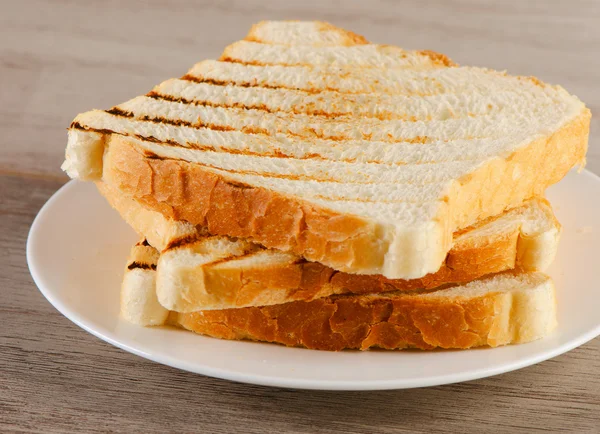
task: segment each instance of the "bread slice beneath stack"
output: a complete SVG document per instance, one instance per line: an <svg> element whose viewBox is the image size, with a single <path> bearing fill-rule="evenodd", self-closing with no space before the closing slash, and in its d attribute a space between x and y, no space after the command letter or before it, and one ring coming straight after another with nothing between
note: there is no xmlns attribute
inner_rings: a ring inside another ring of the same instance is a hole
<svg viewBox="0 0 600 434"><path fill-rule="evenodd" d="M438 271L453 245L453 234L542 194L549 185L561 179L572 166L585 160L590 113L581 102L563 89L532 78L515 77L487 69L457 66L441 54L366 43L364 38L323 23L265 23L255 26L247 38L226 48L220 60L197 63L180 79L167 80L148 93L105 111L96 110L78 115L70 127L65 169L74 178L106 182L166 217L206 227L211 234L243 238L349 274L379 274L389 279L418 279Z"/></svg>
<svg viewBox="0 0 600 434"><path fill-rule="evenodd" d="M453 283L465 283L488 274L515 269L522 271L543 271L554 259L561 229L548 203L543 199L532 199L523 205L455 234L452 247L442 267L436 272L419 279L408 280L388 279L379 275L356 275L336 271L319 263L305 261L297 255L263 247L245 240L213 235L188 223L165 219L162 214L148 209L108 184L98 183L98 188L108 201L137 232L161 252L157 272L157 292L160 303L168 309L180 312L191 312L199 310L271 305L301 300L307 301L336 294L351 293L357 294L378 293L397 290L404 291L434 288Z"/></svg>
<svg viewBox="0 0 600 434"><path fill-rule="evenodd" d="M417 348L421 349L446 348L458 348L463 349L486 345L493 346L527 342L543 337L556 326L556 306L554 286L550 278L538 272L503 273L437 291L396 291L379 294L357 295L339 295L308 301L298 301L271 306L202 311L187 313L170 312L159 303L156 293L156 273L158 251L144 242L134 246L127 264L122 288L121 305L122 316L132 323L143 325L172 324L204 335L225 339L247 339L322 350L367 349L374 347L389 349Z"/></svg>

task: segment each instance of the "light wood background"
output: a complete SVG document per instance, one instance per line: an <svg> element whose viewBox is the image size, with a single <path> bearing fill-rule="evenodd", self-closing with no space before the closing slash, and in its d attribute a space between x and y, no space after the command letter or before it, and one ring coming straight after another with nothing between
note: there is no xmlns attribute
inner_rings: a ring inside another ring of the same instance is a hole
<svg viewBox="0 0 600 434"><path fill-rule="evenodd" d="M76 0L1 2L0 15L0 260L0 432L236 432L259 433L304 432L513 432L543 429L600 433L600 338L562 356L520 371L468 383L416 390L350 393L299 391L243 385L186 373L140 359L104 343L73 325L50 306L33 285L25 262L25 242L29 226L42 203L68 179L60 171L68 124L76 113L92 108L106 108L146 91L163 79L182 75L192 63L205 58L215 58L227 44L242 37L253 22L265 19L322 19L346 27L376 42L396 44L409 48L429 48L446 53L458 63L487 66L562 84L597 113L600 106L600 2L579 0L549 2L411 1L232 1L148 0L90 1ZM600 174L599 119L593 119L588 168Z"/></svg>

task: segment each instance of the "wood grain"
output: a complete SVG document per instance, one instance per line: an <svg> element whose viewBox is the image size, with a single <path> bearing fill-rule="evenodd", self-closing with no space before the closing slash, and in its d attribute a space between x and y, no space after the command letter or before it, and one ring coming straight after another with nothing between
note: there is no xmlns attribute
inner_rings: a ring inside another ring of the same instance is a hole
<svg viewBox="0 0 600 434"><path fill-rule="evenodd" d="M28 228L41 205L67 179L59 170L65 143L65 129L75 114L93 107L105 108L146 91L161 80L182 74L194 61L217 56L225 45L243 36L252 23L265 18L325 19L363 34L373 41L445 52L459 63L489 66L558 83L579 96L595 113L600 107L600 89L596 79L600 65L600 2L579 0L567 2L387 1L356 2L194 1L187 0L113 1L100 2L23 0L4 4L0 16L0 241L3 247L0 251L0 432L237 432L260 433L301 432L323 433L460 432L529 432L539 430L600 433L600 338L548 362L500 376L461 384L417 390L350 393L287 390L238 384L186 373L140 359L104 343L76 327L51 307L32 283L25 260L25 244ZM593 119L587 167L600 174L599 120Z"/></svg>

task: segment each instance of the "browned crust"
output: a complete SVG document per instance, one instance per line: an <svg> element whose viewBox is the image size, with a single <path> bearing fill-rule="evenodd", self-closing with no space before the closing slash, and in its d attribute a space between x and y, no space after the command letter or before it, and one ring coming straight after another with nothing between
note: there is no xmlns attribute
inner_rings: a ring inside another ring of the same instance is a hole
<svg viewBox="0 0 600 434"><path fill-rule="evenodd" d="M441 65L448 67L456 67L459 65L453 61L445 55L431 50L422 50L418 52L423 55L428 56L432 60L434 64Z"/></svg>
<svg viewBox="0 0 600 434"><path fill-rule="evenodd" d="M197 312L185 314L171 312L170 323L198 333L218 338L235 340L246 339L321 350L366 349L377 347L388 349L414 348L431 349L436 347L464 349L484 345L495 345L494 341L488 338L495 316L496 294L488 294L482 297L439 301L413 297L392 298L372 297L337 297L320 299L309 302L295 302L272 306Z"/></svg>
<svg viewBox="0 0 600 434"><path fill-rule="evenodd" d="M475 247L469 246L451 250L444 263L438 271L417 279L388 279L380 275L358 275L336 271L317 262L301 262L261 266L241 270L233 265L229 268L207 266L203 268L204 284L208 292L219 295L220 307L230 307L275 304L269 301L271 297L275 302L310 301L335 294L364 294L437 288L445 285L466 283L486 275L516 268L517 241L520 229L516 228L512 232L488 241L486 244ZM283 299L281 291L286 291Z"/></svg>
<svg viewBox="0 0 600 434"><path fill-rule="evenodd" d="M250 239L267 247L293 252L311 261L324 263L334 268L353 259L355 269L381 267L386 247L377 242L376 226L354 216L337 213L305 202L298 198L285 196L263 188L240 184L209 171L199 165L182 161L164 159L145 153L130 138L113 135L108 139L103 176L106 181L151 209L160 212L167 217L207 227L210 233ZM446 224L448 246L452 233L476 222L520 205L529 198L542 195L548 186L558 181L576 164L585 161L590 118L590 111L585 109L582 114L549 137L536 140L504 159L496 159L458 181L448 199L452 216L439 216ZM513 176L518 172L519 178Z"/></svg>

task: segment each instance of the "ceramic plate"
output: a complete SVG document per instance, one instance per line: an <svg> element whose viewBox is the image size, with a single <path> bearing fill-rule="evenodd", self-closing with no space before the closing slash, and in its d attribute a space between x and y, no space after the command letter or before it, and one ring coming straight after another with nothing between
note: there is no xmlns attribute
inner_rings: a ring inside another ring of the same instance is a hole
<svg viewBox="0 0 600 434"><path fill-rule="evenodd" d="M600 272L600 178L584 170L581 174L571 173L561 182L549 190L548 195L564 228L558 256L548 273L555 279L558 295L559 326L550 336L537 342L491 349L487 348L464 351L370 351L324 352L257 343L219 340L168 327L146 328L132 325L119 318L119 290L126 258L137 237L97 192L93 184L71 181L60 189L43 207L32 225L27 246L27 256L31 274L43 294L55 308L76 324L96 336L120 348L156 362L196 373L235 381L273 386L312 389L347 390L397 389L439 385L476 379L514 370L540 362L575 348L600 334L600 316L598 312Z"/></svg>

